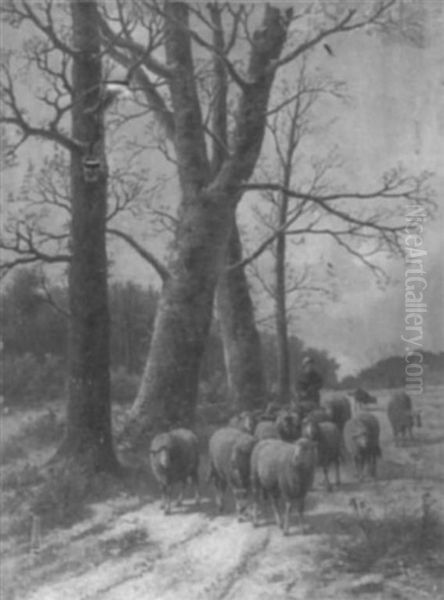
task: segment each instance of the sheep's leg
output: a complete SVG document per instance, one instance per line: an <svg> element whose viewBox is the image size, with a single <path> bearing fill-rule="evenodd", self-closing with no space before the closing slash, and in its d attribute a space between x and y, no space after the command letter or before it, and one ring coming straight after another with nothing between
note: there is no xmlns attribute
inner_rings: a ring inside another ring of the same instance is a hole
<svg viewBox="0 0 444 600"><path fill-rule="evenodd" d="M376 454L372 454L370 461L371 477L376 480L377 478L377 458Z"/></svg>
<svg viewBox="0 0 444 600"><path fill-rule="evenodd" d="M340 477L340 462L338 457L335 461L335 467L336 485L338 488L341 484Z"/></svg>
<svg viewBox="0 0 444 600"><path fill-rule="evenodd" d="M224 509L224 497L226 490L226 482L222 481L221 479L217 479L215 483L216 487L216 504L220 513L222 513Z"/></svg>
<svg viewBox="0 0 444 600"><path fill-rule="evenodd" d="M332 491L332 487L330 482L328 474L329 470L329 466L327 465L328 466L323 466L324 480L325 485L328 492L330 492Z"/></svg>
<svg viewBox="0 0 444 600"><path fill-rule="evenodd" d="M298 498L297 505L298 510L299 526L302 534L305 530L304 507L305 509L305 497L303 497L299 499Z"/></svg>
<svg viewBox="0 0 444 600"><path fill-rule="evenodd" d="M258 481L252 476L251 483L251 488L253 500L252 510L252 514L251 514L253 526L257 527L259 523L259 497L261 493L261 489L260 489Z"/></svg>
<svg viewBox="0 0 444 600"><path fill-rule="evenodd" d="M243 521L245 518L245 514L247 510L247 491L244 489L233 489L233 494L235 501L235 508L236 514L238 521Z"/></svg>
<svg viewBox="0 0 444 600"><path fill-rule="evenodd" d="M271 500L273 512L275 517L276 523L279 528L283 528L283 523L279 508L279 501L278 497L274 494L271 494Z"/></svg>
<svg viewBox="0 0 444 600"><path fill-rule="evenodd" d="M200 506L200 498L199 481L198 474L197 472L193 474L192 479L193 484L195 492L194 499L195 504L196 506Z"/></svg>
<svg viewBox="0 0 444 600"><path fill-rule="evenodd" d="M164 514L168 516L171 512L171 486L169 485L165 486L163 496L164 500L163 504Z"/></svg>
<svg viewBox="0 0 444 600"><path fill-rule="evenodd" d="M184 480L179 483L179 494L176 503L176 504L179 508L181 506L183 502L185 489L186 485L186 480Z"/></svg>
<svg viewBox="0 0 444 600"><path fill-rule="evenodd" d="M241 520L242 508L241 504L241 500L239 496L239 491L237 490L233 490L233 494L235 503L235 511L237 519L239 522Z"/></svg>
<svg viewBox="0 0 444 600"><path fill-rule="evenodd" d="M252 522L254 527L257 527L259 523L259 508L257 498L255 497L253 501L252 516Z"/></svg>
<svg viewBox="0 0 444 600"><path fill-rule="evenodd" d="M289 532L290 520L292 504L290 500L286 500L285 503L285 511L284 515L283 534L287 536Z"/></svg>

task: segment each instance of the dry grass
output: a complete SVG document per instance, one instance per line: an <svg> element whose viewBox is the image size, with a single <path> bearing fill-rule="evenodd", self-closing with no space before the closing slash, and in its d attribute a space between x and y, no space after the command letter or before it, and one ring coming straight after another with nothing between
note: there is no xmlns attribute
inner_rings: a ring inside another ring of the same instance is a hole
<svg viewBox="0 0 444 600"><path fill-rule="evenodd" d="M444 525L436 508L436 501L429 492L425 491L422 496L421 505L409 513L393 500L383 509L383 514L377 515L372 508L364 499L351 498L350 503L354 511L356 534L342 546L342 558L347 569L356 572L366 573L376 570L396 575L401 570L410 566L423 567L426 571L444 569L442 550L444 542Z"/></svg>

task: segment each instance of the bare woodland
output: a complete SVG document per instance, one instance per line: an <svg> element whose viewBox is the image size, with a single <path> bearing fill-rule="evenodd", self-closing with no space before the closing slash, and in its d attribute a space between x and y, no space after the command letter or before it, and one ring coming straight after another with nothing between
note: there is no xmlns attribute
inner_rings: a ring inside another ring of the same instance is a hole
<svg viewBox="0 0 444 600"><path fill-rule="evenodd" d="M201 361L215 312L220 326L231 402L238 410L263 406L267 398L259 336L246 272L262 253L270 252L274 265L274 281L262 281L274 300L279 364L278 394L284 403L290 396L287 313L292 290L305 291L307 300L328 292L325 273L310 274L301 263L296 270L287 267L286 247L310 236L328 236L365 264L374 277L385 276L373 258L379 252L402 253L400 240L405 202L421 203L431 215L435 207L427 173L411 173L391 164L368 189L352 189L330 175L339 168L335 155L322 151L309 158L300 150L303 141L317 125L312 108L325 97L344 102L347 92L341 82L314 75L310 68L312 52L339 36L370 33L396 37L398 44L420 44L421 25L414 10L410 13L395 0L379 0L363 3L297 3L293 5L218 3L202 4L150 1L26 2L4 1L1 10L5 29L20 32L20 43L2 53L2 127L6 137L2 157L7 168L26 144L42 140L54 150L24 198L10 197L10 212L2 230L3 272L34 263L66 265L69 284L69 393L66 436L56 456L94 465L94 469L115 471L118 467L112 440L109 389L109 322L107 244L118 237L144 258L162 282L153 335L138 393L128 417L125 434L130 445L167 423L189 425L194 419ZM142 208L150 196L162 193L162 182L144 173L143 162L155 145L174 174L178 196L168 198L165 211ZM258 218L267 223L268 233L251 253L244 251L236 213L254 191L264 200ZM121 217L139 205L138 220L146 219L146 235L142 240L122 226ZM162 234L169 239L169 259L163 263L149 241ZM124 166L109 168L116 140L124 138ZM122 103L106 83L116 79L125 84L131 99ZM125 140L125 128L135 121L152 135ZM310 177L298 177L302 160L310 166ZM39 84L26 89L26 75ZM273 152L262 153L265 139Z"/></svg>

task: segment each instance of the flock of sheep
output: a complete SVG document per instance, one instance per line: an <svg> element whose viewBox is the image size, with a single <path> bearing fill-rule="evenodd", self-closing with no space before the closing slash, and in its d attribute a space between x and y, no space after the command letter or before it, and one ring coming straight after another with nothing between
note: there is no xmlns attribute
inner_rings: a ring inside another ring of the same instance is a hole
<svg viewBox="0 0 444 600"><path fill-rule="evenodd" d="M358 389L354 396L355 408L353 415L348 396L336 397L324 403L322 407L306 402L284 408L271 405L262 413L243 413L231 419L228 425L215 431L209 441L209 480L215 485L217 509L222 513L227 489L231 489L235 502L237 516L240 521L250 516L254 525L258 525L260 507L264 500L270 498L277 526L287 535L293 504L297 507L300 524L303 525L304 504L307 493L312 486L316 467L322 467L326 489L332 491L328 473L332 465L335 469L336 486L340 486L340 464L346 454L353 460L359 480L364 477L366 466L370 476L376 479L377 459L381 456L379 422L376 416L367 410L359 410L365 404L377 401L365 392ZM196 504L199 504L199 442L197 436L189 429L179 428L154 436L150 448L150 462L153 473L160 486L162 494L162 506L166 514L170 514L173 484L180 484L180 493L177 502L180 506L186 482L194 483ZM413 425L420 425L420 414L413 409L410 397L403 392L393 395L386 410L397 442L408 434L412 437Z"/></svg>

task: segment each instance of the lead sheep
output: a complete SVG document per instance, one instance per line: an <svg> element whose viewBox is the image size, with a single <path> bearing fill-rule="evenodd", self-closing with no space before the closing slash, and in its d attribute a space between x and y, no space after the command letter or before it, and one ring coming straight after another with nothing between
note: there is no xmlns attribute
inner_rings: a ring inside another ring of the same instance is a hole
<svg viewBox="0 0 444 600"><path fill-rule="evenodd" d="M257 527L260 498L270 495L276 523L283 531L284 535L288 534L291 511L294 501L297 505L300 525L302 526L306 493L312 486L316 464L316 445L308 439L300 439L293 444L279 440L268 439L258 442L251 455L251 482L254 502L253 507L253 525ZM285 511L282 519L279 502L283 498Z"/></svg>
<svg viewBox="0 0 444 600"><path fill-rule="evenodd" d="M369 474L376 479L377 458L382 455L379 443L380 427L377 419L372 413L363 412L351 418L345 425L343 434L346 450L353 459L359 479L363 479L365 466L368 465Z"/></svg>
<svg viewBox="0 0 444 600"><path fill-rule="evenodd" d="M413 426L421 427L421 416L419 412L413 410L412 403L410 396L404 392L398 392L393 395L388 403L387 410L388 418L391 424L396 445L398 445L400 439L405 442L407 433L411 439L413 439Z"/></svg>
<svg viewBox="0 0 444 600"><path fill-rule="evenodd" d="M178 506L182 503L185 485L189 479L194 484L196 505L200 502L199 489L199 479L198 475L199 461L198 438L191 430L179 428L166 433L157 434L151 441L150 450L150 462L153 474L160 486L162 497L161 505L166 515L171 512L171 504L172 488L174 484L180 484L180 490L177 502Z"/></svg>
<svg viewBox="0 0 444 600"><path fill-rule="evenodd" d="M216 501L219 511L222 512L224 507L224 498L227 487L231 488L234 496L237 516L240 520L247 507L247 501L250 484L250 456L256 441L254 437L246 433L230 427L226 427L218 430L212 435L209 442L210 480L214 483L216 490Z"/></svg>
<svg viewBox="0 0 444 600"><path fill-rule="evenodd" d="M325 486L328 491L333 490L329 479L329 469L332 464L335 466L336 486L340 486L340 469L342 438L341 433L336 425L332 422L325 421L319 423L308 418L304 422L302 428L302 435L316 443L317 443L317 463L323 470Z"/></svg>

